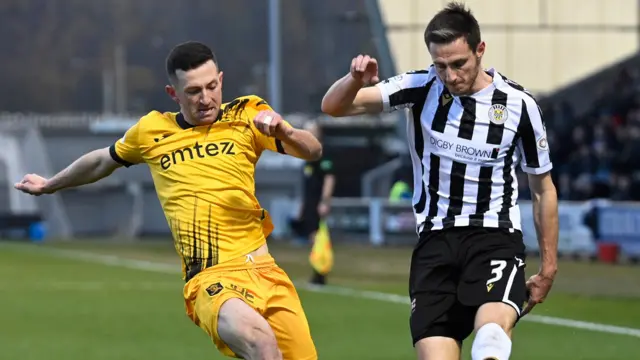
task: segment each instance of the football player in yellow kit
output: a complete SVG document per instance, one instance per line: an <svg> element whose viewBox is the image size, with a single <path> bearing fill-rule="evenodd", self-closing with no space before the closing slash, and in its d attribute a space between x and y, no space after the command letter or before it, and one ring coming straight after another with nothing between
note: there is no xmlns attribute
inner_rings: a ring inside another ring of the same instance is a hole
<svg viewBox="0 0 640 360"><path fill-rule="evenodd" d="M294 285L270 254L265 240L273 228L268 212L261 207L255 196L255 165L264 149L308 160L318 160L322 154L321 144L311 133L292 127L263 100L253 95L240 97L228 103L222 103L223 74L211 49L202 43L188 42L176 46L167 57L167 72L171 83L166 88L167 93L180 107L180 112L165 112L153 111L144 116L110 147L96 150L81 157L59 173L49 179L30 173L14 187L32 195L50 194L60 190L92 183L109 175L119 167L146 163L150 169L157 194L172 233L177 252L182 261L183 277L186 282L183 291L187 314L193 322L207 332L220 351L227 356L248 359L318 359L307 320Z"/></svg>

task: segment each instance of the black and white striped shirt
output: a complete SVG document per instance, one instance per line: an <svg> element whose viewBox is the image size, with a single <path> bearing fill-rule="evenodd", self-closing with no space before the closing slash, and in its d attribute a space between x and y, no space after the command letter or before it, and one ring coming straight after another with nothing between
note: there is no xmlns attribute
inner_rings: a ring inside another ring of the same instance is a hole
<svg viewBox="0 0 640 360"><path fill-rule="evenodd" d="M520 210L517 203L518 193L516 166L520 163L523 171L530 174L542 174L552 169L545 128L540 110L534 98L521 86L506 78L493 69L485 71L493 77L493 83L488 87L470 96L452 96L438 77L433 65L429 69L405 73L386 80L376 85L381 91L385 113L408 107L411 115L407 125L410 152L413 164L414 180L413 206L417 224L417 232L463 226L473 226L521 230Z"/></svg>

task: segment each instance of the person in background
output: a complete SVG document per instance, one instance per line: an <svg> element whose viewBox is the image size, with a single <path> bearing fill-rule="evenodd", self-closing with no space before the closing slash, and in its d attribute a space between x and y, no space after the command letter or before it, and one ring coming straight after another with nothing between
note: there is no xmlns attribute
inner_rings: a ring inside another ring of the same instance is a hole
<svg viewBox="0 0 640 360"><path fill-rule="evenodd" d="M294 228L299 235L309 240L311 244L316 245L318 230L322 227L326 229L325 220L330 211L330 207L335 185L334 165L331 159L324 155L318 160L305 162L303 169L303 193L298 218L294 223ZM328 257L332 259L330 243L324 243L329 241L328 237L323 237L323 246L313 246L310 258L313 273L310 283L317 285L324 285L331 266L322 265ZM313 121L306 125L305 129L322 141L322 133L319 125Z"/></svg>
<svg viewBox="0 0 640 360"><path fill-rule="evenodd" d="M406 161L407 157L403 157L399 158L403 161L401 166L394 172L393 181L392 187L391 187L388 200L391 202L399 202L403 200L412 200L412 165L410 161Z"/></svg>

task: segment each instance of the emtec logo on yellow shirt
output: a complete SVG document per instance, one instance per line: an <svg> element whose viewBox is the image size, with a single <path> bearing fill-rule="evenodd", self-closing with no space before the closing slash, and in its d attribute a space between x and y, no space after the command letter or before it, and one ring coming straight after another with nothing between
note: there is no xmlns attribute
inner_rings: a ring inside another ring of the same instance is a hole
<svg viewBox="0 0 640 360"><path fill-rule="evenodd" d="M228 141L224 141L220 142L214 142L202 145L197 142L191 147L176 150L162 156L160 160L160 163L163 170L168 170L173 165L196 158L214 157L220 155L235 155L235 143Z"/></svg>

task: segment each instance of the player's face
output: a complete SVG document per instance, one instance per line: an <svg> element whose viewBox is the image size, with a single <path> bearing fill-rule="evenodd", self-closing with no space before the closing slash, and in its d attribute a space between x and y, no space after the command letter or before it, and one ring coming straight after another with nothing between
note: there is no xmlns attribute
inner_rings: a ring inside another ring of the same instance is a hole
<svg viewBox="0 0 640 360"><path fill-rule="evenodd" d="M172 98L179 104L184 115L189 117L190 122L194 125L204 125L213 123L217 118L222 101L222 87L223 73L218 71L216 64L212 61L208 61L197 68L186 71L176 71L176 78L174 86L168 86L167 91Z"/></svg>
<svg viewBox="0 0 640 360"><path fill-rule="evenodd" d="M438 76L450 92L454 95L462 95L471 94L476 80L481 70L481 60L485 47L485 43L481 42L474 53L469 46L464 36L450 43L446 44L439 44L431 43L429 46L429 51L437 71Z"/></svg>

